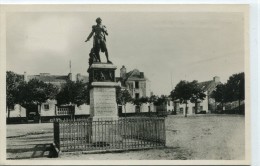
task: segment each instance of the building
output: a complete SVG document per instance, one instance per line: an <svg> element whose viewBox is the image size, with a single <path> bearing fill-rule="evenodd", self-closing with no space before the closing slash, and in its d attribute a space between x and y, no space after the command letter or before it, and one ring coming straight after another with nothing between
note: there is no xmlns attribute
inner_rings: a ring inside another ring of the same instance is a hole
<svg viewBox="0 0 260 166"><path fill-rule="evenodd" d="M120 77L117 77L116 80L121 83L121 88L124 89L128 90L132 98L150 97L151 95L151 83L149 79L145 76L144 72L141 72L137 69L135 69L129 72L127 72L127 70L125 66L121 66L123 67L120 70ZM143 104L139 107L131 103L127 103L126 106L126 110L120 106L119 107L119 113L122 112L130 113L149 112L154 112L154 106L149 103Z"/></svg>
<svg viewBox="0 0 260 166"><path fill-rule="evenodd" d="M77 75L76 73L76 81L81 81L85 83L89 82L89 77L85 75L81 75L79 72Z"/></svg>
<svg viewBox="0 0 260 166"><path fill-rule="evenodd" d="M10 113L9 117L13 118L18 117L22 118L26 118L30 121L38 121L40 117L42 121L48 121L54 118L59 118L63 119L66 118L70 118L80 116L88 116L89 114L89 105L84 104L78 107L74 105L63 105L61 106L57 105L57 101L55 100L47 100L46 102L34 107L25 109L17 103L14 108L10 112ZM56 86L60 89L64 83L65 84L68 80L73 80L72 76L72 72L67 75L52 75L49 73L41 73L37 75L29 75L28 76L26 72L24 72L24 80L27 82L33 79L37 79L44 82L45 83L50 83ZM88 82L88 76L77 74L75 80L78 81L82 81L86 83Z"/></svg>
<svg viewBox="0 0 260 166"><path fill-rule="evenodd" d="M67 80L72 80L72 73L70 73L67 75L52 75L49 73L41 73L38 75L27 75L26 71L25 73L24 71L24 80L27 82L33 79L38 79L39 81L43 81L45 83L50 83L57 86L57 87L61 87L62 84L66 83Z"/></svg>
<svg viewBox="0 0 260 166"><path fill-rule="evenodd" d="M206 96L204 100L200 101L198 101L197 106L198 113L210 113L215 111L216 109L216 103L214 99L212 98L211 97L212 92L215 90L217 85L221 84L220 79L220 77L216 76L212 78L214 79L208 81L202 82L199 83L200 88L203 90ZM174 104L174 111L178 112L176 113L179 114L185 114L185 110L186 104L181 104L177 101L175 101ZM190 103L192 102L188 101L187 106L187 114L190 115L195 114L195 103Z"/></svg>
<svg viewBox="0 0 260 166"><path fill-rule="evenodd" d="M129 92L133 98L150 97L151 93L151 85L150 81L146 76L145 78L144 72L141 72L137 69L135 69L129 72L128 73L124 65L120 70L120 77L117 79L121 81L121 86L129 91Z"/></svg>

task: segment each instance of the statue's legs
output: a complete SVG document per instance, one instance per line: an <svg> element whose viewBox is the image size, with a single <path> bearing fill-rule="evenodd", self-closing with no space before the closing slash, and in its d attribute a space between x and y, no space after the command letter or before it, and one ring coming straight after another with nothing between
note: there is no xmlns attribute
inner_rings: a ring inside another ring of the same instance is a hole
<svg viewBox="0 0 260 166"><path fill-rule="evenodd" d="M98 61L101 62L100 55L98 52L96 55Z"/></svg>
<svg viewBox="0 0 260 166"><path fill-rule="evenodd" d="M106 49L105 53L107 61L107 63L112 63L109 59L108 52Z"/></svg>
<svg viewBox="0 0 260 166"><path fill-rule="evenodd" d="M100 53L100 48L97 44L96 46L95 44L94 53L98 62L101 62L100 56L99 51Z"/></svg>
<svg viewBox="0 0 260 166"><path fill-rule="evenodd" d="M109 59L108 51L106 46L106 42L103 40L101 40L100 45L101 51L104 52L105 52L106 60L107 58L107 63L112 63Z"/></svg>
<svg viewBox="0 0 260 166"><path fill-rule="evenodd" d="M94 41L93 47L94 53L98 61L101 62L100 56L99 52L100 54L100 50L101 52L105 52L106 60L107 58L107 63L112 63L109 59L108 51L106 46L106 42L104 40L98 39L96 38Z"/></svg>

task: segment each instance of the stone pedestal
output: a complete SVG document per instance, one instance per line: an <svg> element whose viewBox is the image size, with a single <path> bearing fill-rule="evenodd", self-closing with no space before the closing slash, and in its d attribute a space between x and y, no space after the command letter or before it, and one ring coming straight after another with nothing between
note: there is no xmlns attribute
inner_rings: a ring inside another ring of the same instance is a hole
<svg viewBox="0 0 260 166"><path fill-rule="evenodd" d="M91 87L90 92L90 116L92 119L92 142L97 143L104 142L109 144L114 141L121 141L121 137L118 131L118 127L112 124L118 123L118 112L116 100L116 87L120 85L115 82L115 72L116 66L109 64L105 64L99 63L101 64L92 64L88 70L89 74L89 78Z"/></svg>

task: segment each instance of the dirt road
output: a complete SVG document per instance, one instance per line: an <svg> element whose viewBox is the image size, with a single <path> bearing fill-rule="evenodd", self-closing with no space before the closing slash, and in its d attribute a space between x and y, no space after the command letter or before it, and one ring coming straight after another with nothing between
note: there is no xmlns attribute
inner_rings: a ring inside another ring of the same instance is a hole
<svg viewBox="0 0 260 166"><path fill-rule="evenodd" d="M132 160L130 159L138 160L142 159L149 160L188 160L192 159L197 160L240 160L244 159L245 153L245 129L244 116L234 115L199 115L186 117L173 115L166 118L166 142L167 148L139 151L134 151L117 153L95 154L63 154L58 159L102 160ZM51 123L43 124L34 124L12 125L7 125L7 159L52 159L46 157L50 156L50 145L53 140L52 127L53 127Z"/></svg>

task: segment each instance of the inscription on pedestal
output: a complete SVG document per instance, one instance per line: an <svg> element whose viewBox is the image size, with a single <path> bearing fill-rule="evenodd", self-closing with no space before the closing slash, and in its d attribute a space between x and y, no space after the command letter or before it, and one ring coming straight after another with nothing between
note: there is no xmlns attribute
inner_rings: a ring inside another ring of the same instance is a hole
<svg viewBox="0 0 260 166"><path fill-rule="evenodd" d="M93 87L91 90L91 107L93 110L92 114L97 118L96 116L105 117L118 116L117 113L117 108L115 94L115 87Z"/></svg>

